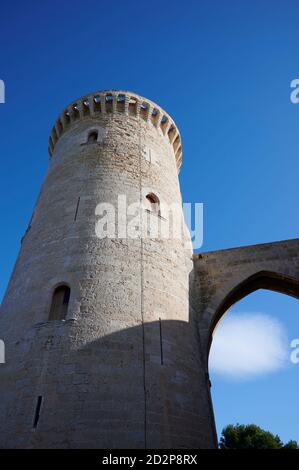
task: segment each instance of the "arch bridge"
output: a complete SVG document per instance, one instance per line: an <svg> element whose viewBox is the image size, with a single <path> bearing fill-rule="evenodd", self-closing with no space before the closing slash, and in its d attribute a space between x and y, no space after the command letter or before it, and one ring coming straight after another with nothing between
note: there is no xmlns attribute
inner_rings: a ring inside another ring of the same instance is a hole
<svg viewBox="0 0 299 470"><path fill-rule="evenodd" d="M194 267L190 277L190 312L198 325L202 362L206 378L206 392L209 397L210 409L206 410L213 428L214 444L217 447L217 438L215 429L213 408L210 393L210 385L208 365L209 353L212 341L213 333L218 323L231 306L249 294L259 289L266 289L299 298L299 239L255 245L197 254L193 254Z"/></svg>

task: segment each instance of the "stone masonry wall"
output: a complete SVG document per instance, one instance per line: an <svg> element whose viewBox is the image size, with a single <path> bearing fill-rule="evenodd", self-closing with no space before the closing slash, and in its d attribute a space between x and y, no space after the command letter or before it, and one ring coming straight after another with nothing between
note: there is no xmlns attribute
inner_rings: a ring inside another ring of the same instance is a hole
<svg viewBox="0 0 299 470"><path fill-rule="evenodd" d="M49 147L51 157L48 171L1 307L0 322L1 337L5 340L7 363L0 368L0 415L1 419L0 446L18 448L185 448L210 447L214 445L204 413L209 401L205 391L197 329L189 307L189 274L192 267L191 249L185 246L185 240L161 239L97 238L95 231L96 218L95 209L100 201L117 205L118 195L125 195L129 204L144 201L146 194L153 193L164 203L182 203L177 173L181 159L180 136L171 118L157 106L137 95L107 91L93 94L79 100L62 113L52 132ZM64 321L48 321L51 300L55 287L65 282L72 288L67 317ZM38 426L34 427L33 423L38 397L42 397ZM141 217L150 217L154 223L165 218L146 212L140 203ZM90 131L97 131L97 142L87 143ZM117 224L123 228L126 223L121 220Z"/></svg>

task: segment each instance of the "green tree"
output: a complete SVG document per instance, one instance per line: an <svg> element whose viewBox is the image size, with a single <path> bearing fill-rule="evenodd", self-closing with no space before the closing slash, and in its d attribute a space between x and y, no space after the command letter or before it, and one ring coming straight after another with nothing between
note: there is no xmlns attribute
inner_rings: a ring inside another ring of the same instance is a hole
<svg viewBox="0 0 299 470"><path fill-rule="evenodd" d="M222 449L298 449L298 443L295 441L290 441L284 445L278 435L274 435L271 433L262 429L256 425L252 424L246 425L235 424L237 425L229 425L224 428L220 440L219 447Z"/></svg>
<svg viewBox="0 0 299 470"><path fill-rule="evenodd" d="M292 440L290 440L290 441L286 443L283 447L285 449L299 449L298 443L296 441Z"/></svg>

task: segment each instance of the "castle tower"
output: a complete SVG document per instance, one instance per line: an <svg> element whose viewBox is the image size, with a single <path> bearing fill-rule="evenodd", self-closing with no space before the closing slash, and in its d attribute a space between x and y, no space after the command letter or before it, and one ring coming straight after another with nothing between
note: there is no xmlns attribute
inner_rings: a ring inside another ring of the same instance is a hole
<svg viewBox="0 0 299 470"><path fill-rule="evenodd" d="M186 243L186 237L161 236L161 228L169 224L171 216L164 207L171 204L182 205L178 179L182 150L179 131L169 115L152 102L132 93L120 91L103 91L84 96L66 108L55 122L49 142L49 167L28 228L22 240L21 249L1 307L0 331L6 347L6 364L0 366L0 447L54 448L188 448L213 447L212 423L206 418L210 403L201 361L198 334L189 305L189 275L192 268L191 244ZM120 210L124 207L137 207L137 216L133 224L134 212ZM151 227L159 227L158 236L152 236Z"/></svg>

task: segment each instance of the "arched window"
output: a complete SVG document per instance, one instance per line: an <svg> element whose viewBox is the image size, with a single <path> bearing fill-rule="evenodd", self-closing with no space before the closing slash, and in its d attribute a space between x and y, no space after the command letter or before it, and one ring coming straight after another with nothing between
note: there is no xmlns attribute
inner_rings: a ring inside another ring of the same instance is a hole
<svg viewBox="0 0 299 470"><path fill-rule="evenodd" d="M155 194L151 193L148 193L146 197L146 209L152 213L158 215L160 215L160 203L159 199Z"/></svg>
<svg viewBox="0 0 299 470"><path fill-rule="evenodd" d="M70 295L70 288L65 285L59 285L55 290L53 294L50 312L49 316L49 320L62 320L66 318L69 303Z"/></svg>
<svg viewBox="0 0 299 470"><path fill-rule="evenodd" d="M88 136L88 138L87 142L89 143L93 143L97 142L98 136L98 132L96 131L91 131Z"/></svg>

